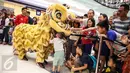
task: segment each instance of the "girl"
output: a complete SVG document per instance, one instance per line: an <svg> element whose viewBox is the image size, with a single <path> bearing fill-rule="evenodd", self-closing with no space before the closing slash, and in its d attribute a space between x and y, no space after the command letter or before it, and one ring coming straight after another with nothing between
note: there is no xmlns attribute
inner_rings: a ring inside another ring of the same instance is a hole
<svg viewBox="0 0 130 73"><path fill-rule="evenodd" d="M89 54L91 54L91 50L93 43L92 45L92 40L84 37L82 37L81 40L82 40L83 48L84 53ZM82 29L86 29L91 27L94 27L95 25L95 20L93 19L88 19L87 24L87 26ZM96 35L96 30L89 30L91 31L87 31L83 32L83 35L87 35L92 36Z"/></svg>
<svg viewBox="0 0 130 73"><path fill-rule="evenodd" d="M8 14L7 13L3 13L2 16L1 24L0 24L3 28L3 32L1 40L1 43L2 41L4 45L8 43L9 39L8 40L9 36L8 33L9 29L9 25L8 27L10 20L9 22Z"/></svg>
<svg viewBox="0 0 130 73"><path fill-rule="evenodd" d="M70 65L70 63L69 62L73 59L71 58L76 56L76 46L78 42L79 44L78 40L81 38L78 36L74 36L70 35L70 37L68 39L66 51L66 60L65 64L68 68ZM74 28L79 28L80 27L80 23L78 22L74 22L73 27ZM77 31L76 34L78 34Z"/></svg>
<svg viewBox="0 0 130 73"><path fill-rule="evenodd" d="M91 49L93 44L92 45L92 40L85 37L82 37L81 39L84 49L83 48L83 53L90 54L91 53ZM95 20L93 19L88 19L87 24L88 25L82 28L72 28L69 30L75 31L79 31L80 30L81 31L87 29L91 27L94 27L95 25ZM96 30L94 28L93 30L87 31L82 32L83 36L84 35L94 36L96 34Z"/></svg>
<svg viewBox="0 0 130 73"><path fill-rule="evenodd" d="M33 17L33 25L36 25L37 23L37 18L35 17Z"/></svg>
<svg viewBox="0 0 130 73"><path fill-rule="evenodd" d="M66 60L68 60L70 56L71 52L74 57L76 54L76 41L80 38L77 36L70 36L68 40L68 44L67 42L68 46L67 48L66 52L67 50L66 55ZM80 23L78 22L74 22L73 27L74 28L79 28L80 27Z"/></svg>
<svg viewBox="0 0 130 73"><path fill-rule="evenodd" d="M99 23L100 22L106 20L107 20L108 23L108 16L105 14L101 13L99 17L98 18Z"/></svg>

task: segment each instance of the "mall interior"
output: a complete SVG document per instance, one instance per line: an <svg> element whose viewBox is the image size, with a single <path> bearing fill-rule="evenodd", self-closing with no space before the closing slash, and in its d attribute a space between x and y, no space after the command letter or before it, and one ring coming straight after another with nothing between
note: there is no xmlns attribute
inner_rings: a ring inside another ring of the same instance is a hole
<svg viewBox="0 0 130 73"><path fill-rule="evenodd" d="M0 0L0 73L130 73L130 0Z"/></svg>

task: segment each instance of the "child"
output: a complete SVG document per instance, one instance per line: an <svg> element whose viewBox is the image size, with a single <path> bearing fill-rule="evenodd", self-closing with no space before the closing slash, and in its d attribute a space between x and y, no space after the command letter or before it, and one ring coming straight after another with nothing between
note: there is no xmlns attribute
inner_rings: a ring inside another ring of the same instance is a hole
<svg viewBox="0 0 130 73"><path fill-rule="evenodd" d="M79 58L79 61L73 63L75 64L71 66L71 71L73 72L75 72L80 71L78 73L80 72L85 73L89 73L89 71L93 69L93 66L94 62L93 61L88 54L84 53L83 54L83 50L82 45L78 45L76 49L76 52ZM76 61L76 60L77 59L73 60Z"/></svg>
<svg viewBox="0 0 130 73"><path fill-rule="evenodd" d="M116 67L117 57L116 56L112 56L111 58L110 56L108 63L108 67L106 67L102 73L119 73L116 71Z"/></svg>
<svg viewBox="0 0 130 73"><path fill-rule="evenodd" d="M14 28L14 24L13 20L10 19L10 23L9 24L10 26L8 34L9 32L9 43L7 44L12 45L12 35Z"/></svg>
<svg viewBox="0 0 130 73"><path fill-rule="evenodd" d="M100 60L101 64L99 73L101 73L104 67L105 63L109 62L108 61L109 56L112 56L112 52L113 53L111 45L109 41L105 40L102 42L100 57ZM112 34L108 34L109 30L108 32L109 28L109 26L107 21L105 20L103 21L98 23L97 25L97 29L99 33L99 35L105 35L103 36L107 37L112 40L116 38L113 37L108 37ZM97 44L95 47L97 51L98 51L99 46L98 48L99 44L97 41L96 45Z"/></svg>
<svg viewBox="0 0 130 73"><path fill-rule="evenodd" d="M59 32L59 33L56 34L56 38L55 38L49 42L54 44L54 49L55 51L53 63L52 73L60 73L61 67L63 65L64 61L64 46L63 46L65 42L63 39L64 33ZM58 65L58 69L56 72L56 68Z"/></svg>
<svg viewBox="0 0 130 73"><path fill-rule="evenodd" d="M10 23L8 16L8 14L7 13L3 13L3 19L2 17L1 25L4 25L3 30L3 40L2 40L4 45L8 44L9 38L8 32L9 30L9 21Z"/></svg>
<svg viewBox="0 0 130 73"><path fill-rule="evenodd" d="M76 54L76 45L77 41L79 38L79 36L74 36L70 35L67 43L68 45L67 44L66 56L66 60L70 60L69 59L71 52L74 57ZM75 22L74 21L73 27L75 28L79 28L80 24ZM78 34L77 31L76 33Z"/></svg>

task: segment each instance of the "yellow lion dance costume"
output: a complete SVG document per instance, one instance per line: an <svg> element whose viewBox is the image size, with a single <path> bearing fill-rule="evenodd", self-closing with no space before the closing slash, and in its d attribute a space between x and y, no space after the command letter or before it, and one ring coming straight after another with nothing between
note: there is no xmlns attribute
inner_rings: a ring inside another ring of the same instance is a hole
<svg viewBox="0 0 130 73"><path fill-rule="evenodd" d="M26 53L30 48L32 51L36 51L36 56L37 54L36 61L39 66L44 68L43 61L44 63L45 59L47 59L51 49L53 49L53 47L50 43L49 45L49 41L53 38L52 34L52 30L55 30L57 32L64 32L66 36L67 35L70 35L71 33L70 31L65 29L67 27L66 23L65 25L64 23L67 18L67 11L66 7L62 6L64 5L56 4L52 4L54 5L49 6L47 10L46 9L46 13L42 13L44 14L42 15L40 21L37 25L21 24L17 26L16 27L13 33L13 46L18 54L18 58L21 59L25 59L26 57Z"/></svg>

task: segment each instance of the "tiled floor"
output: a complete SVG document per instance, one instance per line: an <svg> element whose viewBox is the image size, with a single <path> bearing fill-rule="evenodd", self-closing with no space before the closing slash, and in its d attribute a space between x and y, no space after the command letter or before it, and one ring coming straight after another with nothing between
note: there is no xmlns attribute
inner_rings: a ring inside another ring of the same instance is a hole
<svg viewBox="0 0 130 73"><path fill-rule="evenodd" d="M46 65L46 69L43 69L37 66L35 62L35 60L36 54L34 53L27 53L27 54L29 61L25 61L17 59L17 57L12 55L14 54L12 53L13 49L12 46L4 45L0 45L0 73L51 73L49 71L51 70L52 66L52 62L53 58L51 57L48 58L50 59L46 60L50 62L48 63L50 64ZM70 73L68 69L65 67L64 66L61 73Z"/></svg>

